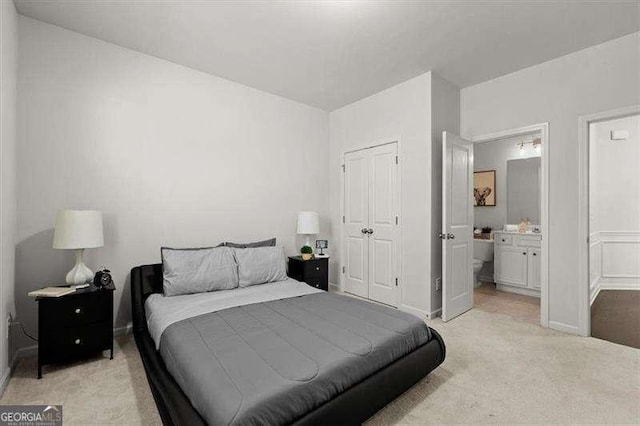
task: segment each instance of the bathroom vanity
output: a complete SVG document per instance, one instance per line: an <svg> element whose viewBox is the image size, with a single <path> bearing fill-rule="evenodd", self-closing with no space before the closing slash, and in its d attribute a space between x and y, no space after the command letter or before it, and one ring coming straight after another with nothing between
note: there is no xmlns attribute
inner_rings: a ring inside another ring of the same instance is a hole
<svg viewBox="0 0 640 426"><path fill-rule="evenodd" d="M498 231L494 235L494 280L497 290L522 294L531 296L540 297L541 275L541 252L542 234L530 232L525 233Z"/></svg>

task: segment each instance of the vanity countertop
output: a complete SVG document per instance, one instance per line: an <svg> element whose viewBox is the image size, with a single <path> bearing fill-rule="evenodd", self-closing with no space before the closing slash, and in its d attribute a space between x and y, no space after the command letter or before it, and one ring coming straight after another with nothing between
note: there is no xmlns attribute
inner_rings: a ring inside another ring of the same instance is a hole
<svg viewBox="0 0 640 426"><path fill-rule="evenodd" d="M494 231L494 234L500 234L519 235L527 235L542 236L542 233L540 232L527 231L523 233L516 231L505 231L499 230L501 231Z"/></svg>

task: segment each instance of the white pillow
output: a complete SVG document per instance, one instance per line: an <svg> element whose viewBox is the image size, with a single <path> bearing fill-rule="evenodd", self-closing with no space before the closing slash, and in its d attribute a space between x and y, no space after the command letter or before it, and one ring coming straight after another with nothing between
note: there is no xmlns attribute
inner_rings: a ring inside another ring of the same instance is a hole
<svg viewBox="0 0 640 426"><path fill-rule="evenodd" d="M238 265L239 287L245 287L272 282L282 281L287 280L285 255L283 247L233 248L235 258Z"/></svg>
<svg viewBox="0 0 640 426"><path fill-rule="evenodd" d="M165 296L170 296L232 289L238 287L238 271L231 247L216 247L215 248L185 249L161 248L163 271L163 290Z"/></svg>

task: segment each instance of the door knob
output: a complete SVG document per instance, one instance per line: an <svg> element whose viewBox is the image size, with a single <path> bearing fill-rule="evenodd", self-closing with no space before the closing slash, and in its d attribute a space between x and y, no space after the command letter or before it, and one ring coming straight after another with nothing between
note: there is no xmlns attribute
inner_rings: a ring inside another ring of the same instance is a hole
<svg viewBox="0 0 640 426"><path fill-rule="evenodd" d="M373 234L374 232L375 231L371 228L370 227L367 231L368 234Z"/></svg>
<svg viewBox="0 0 640 426"><path fill-rule="evenodd" d="M443 233L439 233L438 236L439 239L445 240L447 237L447 235Z"/></svg>
<svg viewBox="0 0 640 426"><path fill-rule="evenodd" d="M368 232L367 228L363 228L362 230L361 228L361 233L365 234L369 233Z"/></svg>
<svg viewBox="0 0 640 426"><path fill-rule="evenodd" d="M453 233L449 233L446 235L447 239L455 239L455 235Z"/></svg>

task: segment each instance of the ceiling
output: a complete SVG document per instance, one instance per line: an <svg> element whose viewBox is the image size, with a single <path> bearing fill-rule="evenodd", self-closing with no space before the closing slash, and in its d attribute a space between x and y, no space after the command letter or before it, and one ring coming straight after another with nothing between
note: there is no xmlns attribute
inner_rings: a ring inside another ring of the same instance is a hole
<svg viewBox="0 0 640 426"><path fill-rule="evenodd" d="M179 1L137 0L15 0L19 13L46 22L326 110L333 110L430 70L461 87L472 85L639 30L640 3L636 1L619 2L531 1L422 1L367 1L231 2L192 0Z"/></svg>

